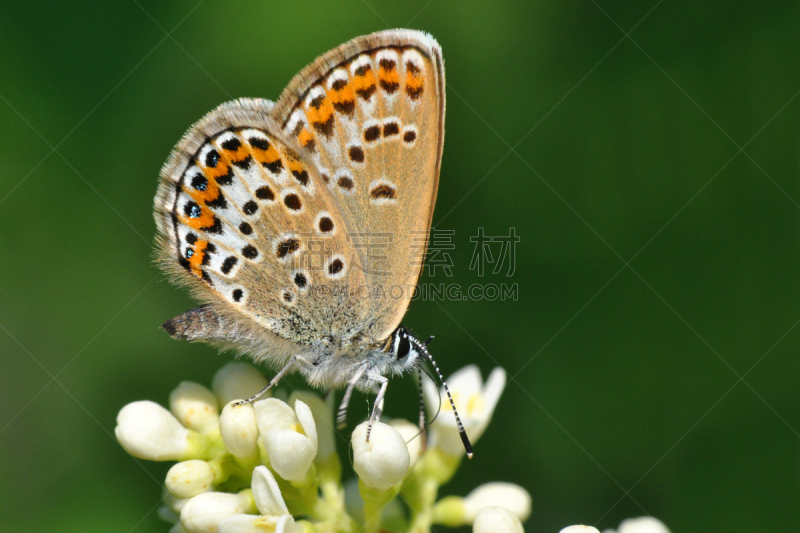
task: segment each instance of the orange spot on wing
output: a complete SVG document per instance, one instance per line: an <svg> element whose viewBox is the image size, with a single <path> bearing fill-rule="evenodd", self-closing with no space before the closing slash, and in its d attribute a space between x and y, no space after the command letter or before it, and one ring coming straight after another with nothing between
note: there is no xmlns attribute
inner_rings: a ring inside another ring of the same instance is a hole
<svg viewBox="0 0 800 533"><path fill-rule="evenodd" d="M355 75L351 80L351 84L354 93L366 100L368 100L375 89L376 82L374 74L371 68L367 65L356 70Z"/></svg>
<svg viewBox="0 0 800 533"><path fill-rule="evenodd" d="M313 148L314 142L315 142L313 133L311 133L305 126L297 137L298 140L302 146L310 149Z"/></svg>
<svg viewBox="0 0 800 533"><path fill-rule="evenodd" d="M331 100L326 93L314 99L307 105L306 114L307 120L319 130L323 130L330 134L331 119L334 112L333 106Z"/></svg>
<svg viewBox="0 0 800 533"><path fill-rule="evenodd" d="M204 240L198 240L194 245L193 249L194 253L188 260L192 273L199 277L202 277L202 265L206 255L209 242Z"/></svg>
<svg viewBox="0 0 800 533"><path fill-rule="evenodd" d="M280 159L280 154L271 142L267 150L262 150L256 147L252 147L253 154L258 161L263 164L270 164L275 162Z"/></svg>
<svg viewBox="0 0 800 533"><path fill-rule="evenodd" d="M221 155L220 160L214 168L203 167L203 171L206 176L210 182L228 174L229 171L231 171L229 161Z"/></svg>
<svg viewBox="0 0 800 533"><path fill-rule="evenodd" d="M343 113L348 115L352 114L355 108L355 93L353 88L349 82L345 82L345 85L338 89L334 88L328 90L327 94L334 108L338 112Z"/></svg>
<svg viewBox="0 0 800 533"><path fill-rule="evenodd" d="M238 163L245 160L250 154L247 148L243 144L235 151L231 151L225 150L222 154L223 158L232 163Z"/></svg>
<svg viewBox="0 0 800 533"><path fill-rule="evenodd" d="M182 215L180 217L181 222L194 229L200 230L212 227L215 223L215 217L209 208L204 205L199 205L202 214L197 218L193 218Z"/></svg>
<svg viewBox="0 0 800 533"><path fill-rule="evenodd" d="M406 89L406 93L413 99L419 98L423 91L424 77L422 73L417 69L413 70L411 69L407 69L405 83Z"/></svg>
<svg viewBox="0 0 800 533"><path fill-rule="evenodd" d="M293 171L301 172L305 169L304 168L302 164L297 160L293 158L289 158L288 161L288 165L290 172L295 172Z"/></svg>
<svg viewBox="0 0 800 533"><path fill-rule="evenodd" d="M396 91L399 85L399 74L398 74L395 61L389 60L381 60L381 63L378 76L381 87L388 92L392 92Z"/></svg>
<svg viewBox="0 0 800 533"><path fill-rule="evenodd" d="M205 191L201 191L196 189L190 185L184 184L183 188L196 202L200 204L217 199L220 193L219 187L216 182L208 177L208 174L205 174L208 180Z"/></svg>

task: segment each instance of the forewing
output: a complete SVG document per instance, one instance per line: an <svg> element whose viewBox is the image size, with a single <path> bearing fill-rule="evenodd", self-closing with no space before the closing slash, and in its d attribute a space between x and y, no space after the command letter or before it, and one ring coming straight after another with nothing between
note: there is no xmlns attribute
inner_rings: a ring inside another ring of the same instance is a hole
<svg viewBox="0 0 800 533"><path fill-rule="evenodd" d="M296 139L302 154L316 163L326 188L330 192L350 231L347 237L354 255L350 272L357 269L366 277L366 290L356 287L362 297L367 296L364 332L375 340L385 339L397 326L405 313L418 280L426 248L436 195L443 142L445 101L443 65L439 46L430 35L410 30L389 30L357 38L323 55L294 78L273 108L272 114L286 135Z"/></svg>
<svg viewBox="0 0 800 533"><path fill-rule="evenodd" d="M162 170L154 215L160 232L160 258L163 268L194 289L196 295L226 312L251 320L281 338L300 345L310 345L328 336L349 337L355 325L365 310L350 299L345 288L345 276L364 284L363 274L353 272L346 258L352 254L345 237L349 231L314 163L304 160L295 141L285 138L270 115L273 106L269 101L243 99L221 105L193 126L176 147Z"/></svg>

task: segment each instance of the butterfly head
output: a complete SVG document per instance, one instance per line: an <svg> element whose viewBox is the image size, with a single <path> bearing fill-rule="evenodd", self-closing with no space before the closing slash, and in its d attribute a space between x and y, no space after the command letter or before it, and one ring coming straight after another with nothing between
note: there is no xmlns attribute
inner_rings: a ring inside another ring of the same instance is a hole
<svg viewBox="0 0 800 533"><path fill-rule="evenodd" d="M426 358L424 350L427 343L423 343L413 336L402 324L394 332L390 338L391 342L388 346L388 351L391 356L393 366L399 371L410 370L422 365Z"/></svg>
<svg viewBox="0 0 800 533"><path fill-rule="evenodd" d="M392 365L400 372L422 367L425 361L430 361L440 381L452 408L457 424L457 428L468 457L472 458L473 453L471 444L464 428L449 390L437 365L427 349L428 344L432 341L433 337L424 342L411 335L405 327L401 325L394 332L390 338L392 342L389 346L389 351L392 357Z"/></svg>

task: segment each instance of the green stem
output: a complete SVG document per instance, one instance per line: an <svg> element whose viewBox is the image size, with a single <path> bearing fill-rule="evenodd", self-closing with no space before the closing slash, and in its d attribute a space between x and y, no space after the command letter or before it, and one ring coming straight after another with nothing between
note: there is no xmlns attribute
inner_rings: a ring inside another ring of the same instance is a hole
<svg viewBox="0 0 800 533"><path fill-rule="evenodd" d="M381 520L384 507L399 493L400 488L400 484L387 490L383 491L377 490L366 486L363 481L359 480L359 491L364 502L364 533L379 533L381 526Z"/></svg>

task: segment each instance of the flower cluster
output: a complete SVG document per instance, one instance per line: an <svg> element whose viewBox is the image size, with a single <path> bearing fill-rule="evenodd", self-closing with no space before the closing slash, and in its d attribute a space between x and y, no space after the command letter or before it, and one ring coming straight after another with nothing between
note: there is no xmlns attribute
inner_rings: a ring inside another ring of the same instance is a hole
<svg viewBox="0 0 800 533"><path fill-rule="evenodd" d="M176 462L167 473L160 517L173 524L170 533L365 533L392 532L429 533L433 525L456 526L472 525L474 533L523 533L522 524L531 513L531 498L524 489L511 483L497 482L483 484L465 496L438 497L439 488L453 477L465 454L445 393L429 382L424 385L425 402L431 412L441 411L429 429L427 447L416 425L401 419L374 423L367 443L367 422L358 425L351 436L352 460L357 478L343 483L341 461L337 451L337 440L348 441L334 430L332 394L325 400L312 392L295 392L287 398L267 397L252 404L236 405L239 399L251 397L268 384L259 370L245 363L229 363L215 374L210 389L196 383L182 382L169 396L169 409L148 400L128 404L119 412L115 434L126 452L140 459ZM473 442L484 432L505 386L506 372L496 367L484 384L477 366L468 366L455 373L448 381L464 425ZM617 533L669 533L659 521L655 527L650 518L623 522ZM562 531L569 533L599 533L593 527L573 526Z"/></svg>
<svg viewBox="0 0 800 533"><path fill-rule="evenodd" d="M465 496L438 497L439 487L453 477L465 453L443 392L431 385L424 389L426 403L431 410L443 409L430 428L427 448L416 425L402 419L374 423L367 443L367 422L356 427L351 437L353 466L358 478L342 484L337 438L342 438L334 429L332 394L325 400L310 392L296 392L283 399L268 397L252 404L237 405L235 401L252 396L266 385L266 380L253 366L243 363L230 363L217 372L209 389L197 383L183 382L170 394L168 409L148 400L128 404L119 412L115 433L124 450L138 458L159 461L177 461L167 473L161 517L173 523L171 533L253 533L317 533L398 531L429 532L434 524L457 526L472 524L475 532L522 533L522 523L531 513L531 498L524 489L509 483L487 483ZM505 385L505 371L495 368L485 385L476 366L468 366L450 378L451 390L459 406L463 406L462 420L473 441L483 434Z"/></svg>

